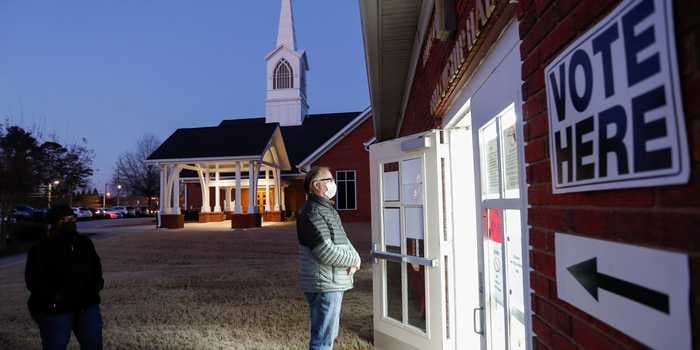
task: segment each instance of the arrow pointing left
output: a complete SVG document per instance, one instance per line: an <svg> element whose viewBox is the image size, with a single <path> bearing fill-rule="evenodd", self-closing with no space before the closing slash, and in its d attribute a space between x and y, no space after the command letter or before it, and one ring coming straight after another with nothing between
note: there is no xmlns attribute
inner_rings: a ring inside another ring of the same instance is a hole
<svg viewBox="0 0 700 350"><path fill-rule="evenodd" d="M670 303L668 295L615 277L598 272L597 265L597 258L593 258L568 267L567 269L573 276L588 292L598 302L598 289L602 289L628 299L649 307L666 314L670 313Z"/></svg>

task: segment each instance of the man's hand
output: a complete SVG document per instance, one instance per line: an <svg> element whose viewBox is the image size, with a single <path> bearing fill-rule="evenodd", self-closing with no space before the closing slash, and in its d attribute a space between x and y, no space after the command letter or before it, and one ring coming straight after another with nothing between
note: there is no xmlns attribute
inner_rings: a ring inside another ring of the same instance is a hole
<svg viewBox="0 0 700 350"><path fill-rule="evenodd" d="M352 275L353 274L360 270L360 264L356 265L358 266L353 266L348 268L347 270L348 274Z"/></svg>

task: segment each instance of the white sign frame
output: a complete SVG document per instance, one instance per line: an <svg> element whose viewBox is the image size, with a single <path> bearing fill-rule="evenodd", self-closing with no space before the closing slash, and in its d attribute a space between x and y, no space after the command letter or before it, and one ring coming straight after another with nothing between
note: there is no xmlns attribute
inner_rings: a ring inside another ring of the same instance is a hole
<svg viewBox="0 0 700 350"><path fill-rule="evenodd" d="M556 279L558 298L593 316L654 349L692 350L692 332L690 314L690 289L688 256L684 254L577 236L556 232L555 237ZM597 288L597 301L569 269L593 258L597 258L597 273L637 285L661 293L668 296L668 314L605 289L601 287Z"/></svg>
<svg viewBox="0 0 700 350"><path fill-rule="evenodd" d="M576 192L682 184L687 183L690 175L690 163L677 60L672 1L659 0L624 1L607 16L570 45L544 69L549 129L549 144L552 190L554 194ZM633 64L627 64L625 39L636 40L632 35L639 35L650 28L655 38L651 45L635 52ZM634 74L628 74L630 67L638 68L652 56L658 56L658 72L632 83L629 79L636 79ZM623 17L640 7L648 8L653 3L653 12L633 26L632 32L624 32ZM655 108L640 109L636 115L644 122L635 122L632 110L632 99L644 95L642 102L657 101L660 94L665 98L665 105ZM635 132L642 132L657 120L664 123L666 136L662 137L632 137ZM659 150L664 154L664 162L671 163L645 169L650 163L635 164L635 159L644 162L640 156ZM620 125L612 122L616 104L624 108L626 133L620 142L614 142ZM614 29L618 38L612 40L607 52L600 43L596 54L593 50L593 40ZM562 164L560 175L555 136L558 132L558 144L563 149L571 148L570 159ZM581 158L577 156L577 123L585 120L593 116L591 124L581 123ZM625 150L627 161L618 163L620 153L611 151L612 146ZM607 116L606 130L601 134L598 128L604 110ZM606 145L604 161L600 151L600 144ZM584 79L588 60L590 80ZM662 86L664 90L655 96L653 90ZM570 64L575 55L577 59L572 72ZM635 152L635 141L643 152ZM585 52L588 59L582 59L579 51ZM578 102L575 107L572 97L574 93ZM572 75L577 78L572 82L568 78ZM605 64L606 51L610 61Z"/></svg>

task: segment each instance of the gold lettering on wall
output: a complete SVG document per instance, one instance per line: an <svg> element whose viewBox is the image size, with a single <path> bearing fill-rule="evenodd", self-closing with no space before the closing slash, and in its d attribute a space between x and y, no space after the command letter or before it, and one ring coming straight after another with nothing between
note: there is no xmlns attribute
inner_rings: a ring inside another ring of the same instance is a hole
<svg viewBox="0 0 700 350"><path fill-rule="evenodd" d="M450 93L453 86L459 79L467 59L472 53L472 49L479 44L482 32L492 17L496 8L496 0L474 0L474 5L464 17L465 24L464 29L460 31L457 37L453 48L435 86L431 99L431 114L435 115L437 110L440 108ZM429 49L436 34L427 37L426 49L423 53L423 66L427 62L430 53ZM430 32L436 31L434 25Z"/></svg>

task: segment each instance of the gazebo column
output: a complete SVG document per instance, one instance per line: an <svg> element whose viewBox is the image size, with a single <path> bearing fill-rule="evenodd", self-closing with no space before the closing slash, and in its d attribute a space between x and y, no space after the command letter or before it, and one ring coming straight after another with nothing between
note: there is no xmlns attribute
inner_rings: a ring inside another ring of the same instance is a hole
<svg viewBox="0 0 700 350"><path fill-rule="evenodd" d="M270 204L271 197L270 196L270 188L269 184L270 180L270 173L269 168L265 167L265 206L264 208L265 212L270 212L271 209Z"/></svg>
<svg viewBox="0 0 700 350"><path fill-rule="evenodd" d="M170 165L165 165L165 180L164 195L163 210L165 215L171 214L172 200L171 201L172 195L172 170Z"/></svg>
<svg viewBox="0 0 700 350"><path fill-rule="evenodd" d="M224 188L225 194L224 207L224 211L228 217L232 209L232 188L230 187L226 187Z"/></svg>
<svg viewBox="0 0 700 350"><path fill-rule="evenodd" d="M235 204L234 202L235 210L235 214L240 214L242 213L241 206L241 161L236 162L235 174L236 178L235 197Z"/></svg>
<svg viewBox="0 0 700 350"><path fill-rule="evenodd" d="M202 195L202 200L200 212L202 213L206 213L210 212L209 198L208 179L208 175L205 174L204 170L198 170L198 174Z"/></svg>
<svg viewBox="0 0 700 350"><path fill-rule="evenodd" d="M166 194L167 188L166 190L167 178L167 168L164 164L159 166L160 172L160 176L159 199L159 215L161 216L166 215L165 205L166 207Z"/></svg>
<svg viewBox="0 0 700 350"><path fill-rule="evenodd" d="M221 209L220 202L221 204L220 193L220 175L219 166L220 165L216 164L215 169L215 205L213 209L213 212L217 213L221 213Z"/></svg>
<svg viewBox="0 0 700 350"><path fill-rule="evenodd" d="M262 220L261 214L258 210L256 200L256 193L258 177L258 173L261 166L251 159L248 168L249 177L248 180L248 198L248 206L246 215L241 213L241 196L240 191L241 187L240 170L242 167L242 163L237 163L236 168L236 193L235 212L232 216L231 225L232 228L243 228L260 227Z"/></svg>
<svg viewBox="0 0 700 350"><path fill-rule="evenodd" d="M253 214L257 213L256 193L257 189L257 173L258 169L255 163L251 160L249 167L249 197L248 210L248 214Z"/></svg>
<svg viewBox="0 0 700 350"><path fill-rule="evenodd" d="M185 212L188 208L188 188L187 183L184 183L183 181L184 191L183 189L184 194L183 203L183 207L185 210Z"/></svg>
<svg viewBox="0 0 700 350"><path fill-rule="evenodd" d="M279 169L271 167L266 172L266 194L267 196L266 211L264 215L264 220L269 221L276 222L280 222L284 221L284 213L280 211L280 191L281 183L279 179ZM269 176L269 172L273 173L274 179L274 187L275 191L274 200L275 203L273 207L270 203L272 199L269 192L269 186L273 180Z"/></svg>
<svg viewBox="0 0 700 350"><path fill-rule="evenodd" d="M167 165L161 168L161 214L161 220L160 225L164 228L175 229L184 227L184 216L180 215L179 208L179 175L181 168L176 165Z"/></svg>
<svg viewBox="0 0 700 350"><path fill-rule="evenodd" d="M172 214L176 215L180 215L180 185L179 187L180 182L180 178L179 176L181 168L174 166L173 169L173 177L172 181L173 185L172 200Z"/></svg>
<svg viewBox="0 0 700 350"><path fill-rule="evenodd" d="M212 217L210 202L210 174L208 166L207 167L199 165L203 169L198 171L199 178L202 192L202 204L200 212L198 218L198 222L203 223L210 222Z"/></svg>
<svg viewBox="0 0 700 350"><path fill-rule="evenodd" d="M285 194L283 186L281 184L281 180L280 182L280 198L281 196L280 203L280 208L282 212L286 214L285 198Z"/></svg>
<svg viewBox="0 0 700 350"><path fill-rule="evenodd" d="M279 168L274 169L275 187L275 200L274 211L278 212L280 211L281 193L282 192L280 174L281 172Z"/></svg>

